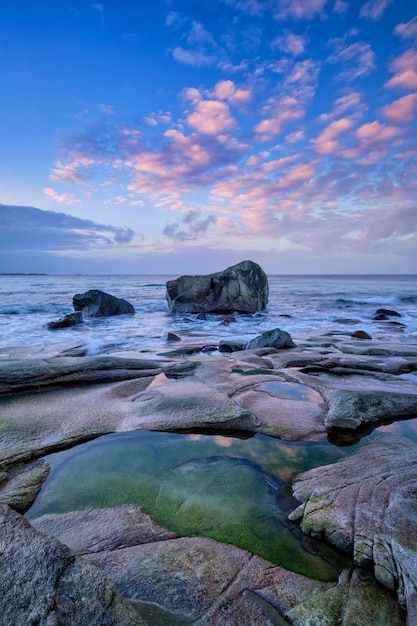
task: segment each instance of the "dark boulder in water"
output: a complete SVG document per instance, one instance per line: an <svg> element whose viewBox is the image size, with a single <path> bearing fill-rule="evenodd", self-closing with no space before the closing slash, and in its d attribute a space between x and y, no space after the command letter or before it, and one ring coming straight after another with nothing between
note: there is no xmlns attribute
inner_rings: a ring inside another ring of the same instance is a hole
<svg viewBox="0 0 417 626"><path fill-rule="evenodd" d="M401 314L394 310L387 309L383 308L379 308L376 312L375 315L383 315L389 317L401 317Z"/></svg>
<svg viewBox="0 0 417 626"><path fill-rule="evenodd" d="M56 321L52 321L47 324L47 328L52 329L58 329L71 327L83 323L82 314L80 311L76 311L76 312L68 314Z"/></svg>
<svg viewBox="0 0 417 626"><path fill-rule="evenodd" d="M182 276L166 283L168 304L170 313L203 313L207 312L228 313L234 312L253 313L265 308L268 301L269 289L267 276L260 266L251 261L246 260L217 273L206 275Z"/></svg>
<svg viewBox="0 0 417 626"><path fill-rule="evenodd" d="M352 337L360 339L372 339L372 336L365 331L363 330L358 330L351 333L351 335Z"/></svg>
<svg viewBox="0 0 417 626"><path fill-rule="evenodd" d="M135 310L132 304L125 300L99 290L90 290L82 294L76 294L73 298L73 304L75 311L81 311L84 317L103 317L126 314L134 314Z"/></svg>

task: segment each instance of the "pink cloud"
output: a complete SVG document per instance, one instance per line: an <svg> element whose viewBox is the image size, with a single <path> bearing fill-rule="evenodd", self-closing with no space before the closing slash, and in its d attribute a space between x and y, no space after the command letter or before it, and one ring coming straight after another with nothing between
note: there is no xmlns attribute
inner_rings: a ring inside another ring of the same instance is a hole
<svg viewBox="0 0 417 626"><path fill-rule="evenodd" d="M292 144L292 143L296 143L305 139L305 135L303 130L302 130L291 133L285 137L286 142Z"/></svg>
<svg viewBox="0 0 417 626"><path fill-rule="evenodd" d="M215 136L230 129L237 123L230 113L230 109L226 103L215 100L201 100L196 106L193 112L189 114L186 120L188 125L196 129L201 133Z"/></svg>
<svg viewBox="0 0 417 626"><path fill-rule="evenodd" d="M395 127L390 126L386 126L378 121L364 124L356 131L357 138L366 142L374 144L379 143L389 143L397 140L402 137L402 131Z"/></svg>
<svg viewBox="0 0 417 626"><path fill-rule="evenodd" d="M261 139L266 141L272 138L281 132L284 126L295 120L302 118L305 112L303 107L295 98L287 96L277 99L270 99L267 104L263 109L263 113L267 115L274 111L275 114L265 118L255 126L254 131L259 135Z"/></svg>
<svg viewBox="0 0 417 626"><path fill-rule="evenodd" d="M413 39L417 38L417 16L408 22L404 23L400 23L395 27L394 32L403 39Z"/></svg>
<svg viewBox="0 0 417 626"><path fill-rule="evenodd" d="M233 105L238 106L242 104L246 103L250 101L252 96L252 91L249 89L242 89L236 88L235 84L230 80L225 80L217 83L214 88L213 93L214 97L220 100L226 100Z"/></svg>
<svg viewBox="0 0 417 626"><path fill-rule="evenodd" d="M329 42L335 50L327 59L327 61L339 63L346 68L339 73L339 79L348 80L353 80L357 78L368 74L375 69L375 55L369 43L361 41L346 45L345 37L338 39L334 39Z"/></svg>
<svg viewBox="0 0 417 626"><path fill-rule="evenodd" d="M319 116L319 120L324 122L330 119L338 118L349 110L353 111L349 117L354 118L360 117L363 111L368 107L363 103L361 95L355 91L352 91L347 94L339 98L335 101L333 111L330 113L323 114Z"/></svg>
<svg viewBox="0 0 417 626"><path fill-rule="evenodd" d="M414 119L417 109L417 92L403 97L386 106L382 110L383 114L391 123L401 125L409 123Z"/></svg>
<svg viewBox="0 0 417 626"><path fill-rule="evenodd" d="M365 18L369 18L375 20L379 20L382 16L387 7L395 0L370 0L362 6L360 13L360 17Z"/></svg>
<svg viewBox="0 0 417 626"><path fill-rule="evenodd" d="M285 19L289 18L302 19L310 19L321 14L327 1L328 0L277 0L276 5L276 10L274 14L274 19Z"/></svg>
<svg viewBox="0 0 417 626"><path fill-rule="evenodd" d="M73 194L59 194L55 189L46 186L43 190L44 195L50 198L59 203L70 204L78 203L81 201Z"/></svg>
<svg viewBox="0 0 417 626"><path fill-rule="evenodd" d="M95 163L96 162L92 159L81 156L71 162L64 164L60 161L55 162L57 167L53 169L49 177L53 182L72 182L77 184L81 184L85 182L84 176L80 173L79 169L85 168Z"/></svg>
<svg viewBox="0 0 417 626"><path fill-rule="evenodd" d="M303 53L309 41L306 35L296 35L290 31L286 31L283 35L274 40L271 45L272 49L277 48L282 51L286 53L291 55L296 56Z"/></svg>
<svg viewBox="0 0 417 626"><path fill-rule="evenodd" d="M323 155L335 153L341 149L341 145L337 139L344 133L348 132L354 127L355 123L351 118L342 118L332 122L320 133L316 139L312 140L312 143L315 144L315 148L318 153Z"/></svg>
<svg viewBox="0 0 417 626"><path fill-rule="evenodd" d="M394 75L386 84L385 86L391 88L397 87L405 89L417 89L417 51L411 49L406 51L391 63L390 68Z"/></svg>

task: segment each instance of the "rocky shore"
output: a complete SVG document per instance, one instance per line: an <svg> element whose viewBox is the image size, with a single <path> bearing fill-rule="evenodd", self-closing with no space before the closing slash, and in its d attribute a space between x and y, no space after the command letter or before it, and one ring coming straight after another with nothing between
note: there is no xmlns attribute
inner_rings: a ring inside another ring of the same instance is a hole
<svg viewBox="0 0 417 626"><path fill-rule="evenodd" d="M42 457L106 433L143 429L169 431L246 431L311 444L327 440L356 441L381 424L417 417L417 343L388 335L386 340L359 339L343 332L299 339L280 347L222 346L174 346L167 341L167 350L149 360L134 354L79 356L75 345L33 350L3 350L0 359L0 501L1 505L0 566L2 589L0 624L200 624L269 624L377 625L416 624L417 548L417 443L383 433L338 463L318 467L298 477L292 489L301 505L290 516L305 532L354 556L354 568L342 572L337 583L323 583L288 571L236 547L205 538L179 537L159 526L136 506L42 516L30 525L23 516L36 497L50 469Z"/></svg>

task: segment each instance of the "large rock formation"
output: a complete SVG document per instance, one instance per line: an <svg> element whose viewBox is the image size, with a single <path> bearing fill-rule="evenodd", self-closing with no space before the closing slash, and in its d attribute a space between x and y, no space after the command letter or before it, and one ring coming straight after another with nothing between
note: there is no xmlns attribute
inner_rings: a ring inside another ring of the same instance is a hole
<svg viewBox="0 0 417 626"><path fill-rule="evenodd" d="M303 503L289 517L294 521L300 520L304 532L326 540L353 555L356 564L374 571L376 579L389 589L396 590L400 601L407 606L408 624L417 624L417 477L416 473L417 459L417 445L410 440L384 435L374 442L364 446L350 456L334 464L312 469L300 476L294 487L294 496Z"/></svg>
<svg viewBox="0 0 417 626"><path fill-rule="evenodd" d="M241 312L252 313L264 309L268 301L269 290L267 276L260 266L253 262L247 260L219 272L208 275L199 275L195 276L187 275L167 282L167 299L170 313L233 312Z"/></svg>
<svg viewBox="0 0 417 626"><path fill-rule="evenodd" d="M73 298L73 304L75 311L81 311L84 317L102 317L126 314L134 314L135 310L132 304L125 300L99 290L90 290L82 294L76 294Z"/></svg>

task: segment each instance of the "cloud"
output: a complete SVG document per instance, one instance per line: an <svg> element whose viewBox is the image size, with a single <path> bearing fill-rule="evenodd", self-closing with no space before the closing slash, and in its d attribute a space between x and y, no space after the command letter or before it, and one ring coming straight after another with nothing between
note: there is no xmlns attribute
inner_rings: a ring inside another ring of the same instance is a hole
<svg viewBox="0 0 417 626"><path fill-rule="evenodd" d="M84 157L80 157L64 165L60 160L55 163L56 167L51 172L49 179L55 182L72 182L77 184L81 184L85 182L85 177L80 173L80 169L87 167L94 164L94 160ZM50 187L47 195L53 196L51 188Z"/></svg>
<svg viewBox="0 0 417 626"><path fill-rule="evenodd" d="M286 31L283 35L274 40L270 46L274 49L278 49L288 54L295 56L299 55L303 53L309 41L308 37L304 35L296 35L289 31Z"/></svg>
<svg viewBox="0 0 417 626"><path fill-rule="evenodd" d="M222 55L223 51L217 44L210 32L206 30L200 22L194 21L185 39L188 47L176 46L172 51L172 55L175 60L186 65L198 67L207 67L216 63Z"/></svg>
<svg viewBox="0 0 417 626"><path fill-rule="evenodd" d="M391 123L401 125L407 124L413 121L417 111L417 92L403 97L386 106L382 110L383 114Z"/></svg>
<svg viewBox="0 0 417 626"><path fill-rule="evenodd" d="M48 187L43 188L43 193L48 197L54 200L59 203L68 204L70 205L75 203L79 203L81 201L73 194L65 193L61 194L52 188Z"/></svg>
<svg viewBox="0 0 417 626"><path fill-rule="evenodd" d="M363 5L360 11L359 17L364 18L368 18L374 20L379 20L382 16L387 7L395 1L393 0L370 0Z"/></svg>
<svg viewBox="0 0 417 626"><path fill-rule="evenodd" d="M103 113L107 115L114 115L115 113L114 106L102 103L98 105L99 110Z"/></svg>
<svg viewBox="0 0 417 626"><path fill-rule="evenodd" d="M333 11L338 14L342 14L346 12L349 6L349 3L344 1L345 0L336 0L334 6Z"/></svg>
<svg viewBox="0 0 417 626"><path fill-rule="evenodd" d="M331 154L341 150L341 145L338 140L341 135L349 131L354 127L355 123L351 118L342 118L332 122L320 133L316 139L312 140L312 143L315 144L316 150L319 154Z"/></svg>
<svg viewBox="0 0 417 626"><path fill-rule="evenodd" d="M186 120L187 124L201 133L215 136L228 130L235 126L236 122L230 113L230 109L226 103L215 100L201 100L196 106L193 112L189 114Z"/></svg>
<svg viewBox="0 0 417 626"><path fill-rule="evenodd" d="M278 20L289 19L311 19L321 14L328 0L277 0L276 3L274 13L274 18Z"/></svg>
<svg viewBox="0 0 417 626"><path fill-rule="evenodd" d="M252 90L248 89L236 88L235 84L230 80L224 80L218 82L215 86L213 90L213 96L220 100L227 100L231 105L237 106L244 104L250 101L252 97Z"/></svg>
<svg viewBox="0 0 417 626"><path fill-rule="evenodd" d="M198 67L204 67L212 65L216 62L216 57L197 50L186 50L180 46L176 46L172 52L173 58L177 61L186 65Z"/></svg>
<svg viewBox="0 0 417 626"><path fill-rule="evenodd" d="M278 134L282 132L283 128L291 122L304 117L305 110L298 100L292 97L282 97L280 98L271 98L263 108L262 113L265 117L255 126L254 130L261 140L268 141Z"/></svg>
<svg viewBox="0 0 417 626"><path fill-rule="evenodd" d="M63 213L43 210L33 207L0 204L0 249L5 250L12 250L16 253L34 250L54 253L62 251L81 250L119 244L129 243L135 234L131 228L121 228L100 224L90 220L85 220Z"/></svg>
<svg viewBox="0 0 417 626"><path fill-rule="evenodd" d="M390 65L390 69L395 75L384 85L389 88L400 88L408 90L413 90L417 89L417 50L410 49L406 51L401 55L393 60Z"/></svg>
<svg viewBox="0 0 417 626"><path fill-rule="evenodd" d="M346 45L346 38L336 38L329 41L327 44L334 48L334 52L327 58L327 62L339 63L344 69L338 73L338 80L352 80L366 75L375 70L375 55L369 43L361 41Z"/></svg>
<svg viewBox="0 0 417 626"><path fill-rule="evenodd" d="M181 223L188 225L186 227L182 227L177 223L172 223L165 226L162 234L174 240L179 241L195 240L200 236L206 233L211 224L216 224L217 218L213 214L209 214L200 220L201 212L193 209L191 209L186 214Z"/></svg>
<svg viewBox="0 0 417 626"><path fill-rule="evenodd" d="M417 39L417 16L408 22L404 23L400 23L395 27L394 32L401 38L406 40L409 39Z"/></svg>
<svg viewBox="0 0 417 626"><path fill-rule="evenodd" d="M333 110L329 113L322 114L319 116L319 120L325 122L332 119L339 118L347 112L350 111L350 118L359 118L367 108L366 104L363 102L361 94L355 91L351 91L345 95L335 100Z"/></svg>

